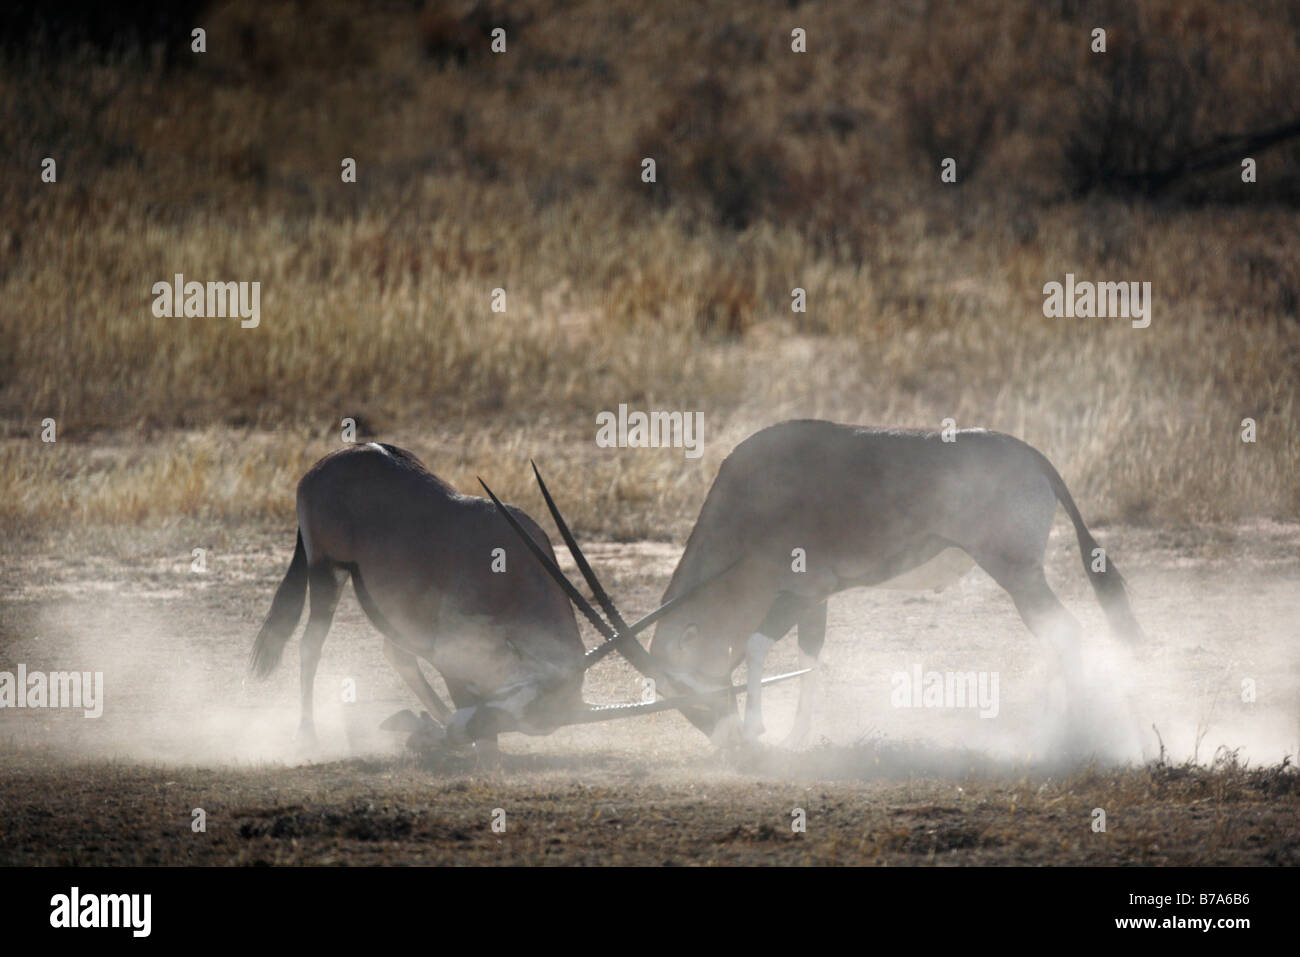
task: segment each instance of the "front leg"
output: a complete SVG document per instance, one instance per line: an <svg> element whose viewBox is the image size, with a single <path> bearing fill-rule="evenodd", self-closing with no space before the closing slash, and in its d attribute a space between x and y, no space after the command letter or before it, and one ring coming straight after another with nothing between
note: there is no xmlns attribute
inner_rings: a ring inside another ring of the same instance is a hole
<svg viewBox="0 0 1300 957"><path fill-rule="evenodd" d="M748 740L755 740L764 733L761 699L763 668L764 660L774 640L759 632L754 632L747 641L746 650L747 672L747 694L744 725L744 737Z"/></svg>
<svg viewBox="0 0 1300 957"><path fill-rule="evenodd" d="M801 648L797 659L799 669L811 669L808 674L803 675L800 679L799 697L793 726L789 734L782 742L782 746L791 749L798 749L805 746L810 735L812 707L812 703L819 690L820 678L817 659L808 656Z"/></svg>
<svg viewBox="0 0 1300 957"><path fill-rule="evenodd" d="M476 759L476 769L484 771L496 771L501 769L501 756L496 735L476 739L473 746Z"/></svg>
<svg viewBox="0 0 1300 957"><path fill-rule="evenodd" d="M810 734L812 705L820 687L820 674L818 668L818 657L824 642L826 627L827 607L825 601L807 610L798 622L799 669L810 668L809 673L801 677L798 702L794 724L789 736L782 742L784 747L799 748L805 745Z"/></svg>

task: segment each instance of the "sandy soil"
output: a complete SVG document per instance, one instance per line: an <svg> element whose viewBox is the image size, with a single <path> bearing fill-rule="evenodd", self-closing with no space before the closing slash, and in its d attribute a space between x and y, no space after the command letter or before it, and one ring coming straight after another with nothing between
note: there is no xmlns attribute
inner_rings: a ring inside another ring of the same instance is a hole
<svg viewBox="0 0 1300 957"><path fill-rule="evenodd" d="M9 546L0 557L0 671L86 670L104 673L105 707L97 720L69 710L0 710L0 864L249 863L621 863L1247 864L1300 863L1300 789L1294 769L1278 767L1299 743L1300 526L1258 524L1189 534L1118 528L1097 535L1129 579L1149 643L1132 654L1112 643L1084 578L1072 538L1059 529L1049 548L1048 578L1085 628L1089 705L1083 719L1066 722L1055 660L1024 629L1005 594L978 570L943 594L861 590L833 598L812 743L797 753L776 746L791 723L798 688L792 682L765 695L769 745L724 756L674 713L560 731L546 738L503 736L501 766L480 767L471 753L418 758L378 724L413 701L381 656L380 641L348 593L341 603L316 682L321 748L307 754L296 747L296 641L271 681L246 680L245 657L291 551L291 529L209 542L206 573L192 573L188 531L117 532ZM679 551L672 545L594 543L588 553L630 617L654 607ZM915 670L997 673L997 715L982 718L975 708L896 708L896 675ZM592 703L636 700L641 680L612 656L589 675L587 697ZM769 674L795 667L795 642L786 638L768 657ZM344 679L355 680L357 702L340 701ZM206 831L191 828L195 808L206 813Z"/></svg>

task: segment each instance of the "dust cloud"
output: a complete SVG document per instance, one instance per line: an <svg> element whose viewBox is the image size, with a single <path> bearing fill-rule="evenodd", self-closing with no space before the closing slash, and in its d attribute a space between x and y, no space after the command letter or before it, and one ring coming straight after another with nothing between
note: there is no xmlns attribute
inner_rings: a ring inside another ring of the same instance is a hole
<svg viewBox="0 0 1300 957"><path fill-rule="evenodd" d="M810 739L798 753L777 746L794 720L797 680L766 690L764 755L739 767L794 778L950 777L981 770L994 774L1057 773L1084 766L1137 764L1158 759L1207 763L1228 751L1254 766L1275 764L1298 751L1300 686L1288 623L1300 612L1300 591L1290 574L1205 575L1171 567L1143 567L1135 541L1126 562L1137 585L1134 608L1148 635L1146 644L1129 649L1112 638L1064 540L1053 536L1048 578L1084 628L1079 706L1070 707L1058 661L1024 628L1006 595L978 569L941 595L859 590L833 597ZM106 701L102 718L87 719L76 709L12 709L0 715L0 748L39 752L50 762L100 760L193 766L302 763L403 754L403 736L378 730L391 713L417 704L382 657L380 640L346 596L330 634L315 686L319 747L308 749L294 741L298 715L297 640L292 640L276 673L266 682L247 677L245 663L265 595L246 593L237 606L221 595L196 605L181 592L137 594L79 583L75 596L43 603L34 634L11 642L3 669L103 671ZM503 735L502 751L563 761L593 754L670 774L684 766L690 774L732 773L737 763L712 752L707 742L675 714L561 730L548 738ZM900 707L894 699L900 673L996 673L997 713L984 718L973 707ZM594 703L635 699L640 685L626 665L612 659L589 674L585 697ZM768 654L768 675L797 667L795 641L788 636ZM649 606L657 584L644 583L635 603ZM639 545L625 546L634 562Z"/></svg>

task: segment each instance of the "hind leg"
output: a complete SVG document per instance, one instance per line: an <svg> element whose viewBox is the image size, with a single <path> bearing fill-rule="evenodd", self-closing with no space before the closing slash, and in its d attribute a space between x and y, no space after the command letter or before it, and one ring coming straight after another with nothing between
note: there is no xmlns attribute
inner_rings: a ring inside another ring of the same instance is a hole
<svg viewBox="0 0 1300 957"><path fill-rule="evenodd" d="M441 700L420 670L416 656L399 647L390 639L385 638L384 653L386 658L425 707L440 721L445 723L451 714L450 710Z"/></svg>
<svg viewBox="0 0 1300 957"><path fill-rule="evenodd" d="M1081 629L1076 619L1062 604L1048 584L1041 565L1011 564L1004 561L982 559L977 556L977 561L1010 595L1022 619L1031 632L1050 647L1057 655L1065 682L1067 711L1072 711L1082 704L1082 686Z"/></svg>
<svg viewBox="0 0 1300 957"><path fill-rule="evenodd" d="M818 668L818 658L825 639L827 615L827 602L821 602L804 612L798 620L799 669L812 668L809 673L801 677L798 703L793 727L786 739L782 742L784 747L799 748L805 744L810 733L812 705L820 686L820 674Z"/></svg>
<svg viewBox="0 0 1300 957"><path fill-rule="evenodd" d="M420 670L416 656L401 648L395 641L395 630L381 612L366 588L359 569L353 568L352 575L354 589L361 607L374 626L385 638L384 653L386 658L425 707L444 724L451 712L438 696Z"/></svg>
<svg viewBox="0 0 1300 957"><path fill-rule="evenodd" d="M313 701L314 681L322 649L340 595L342 580L338 571L329 564L321 563L309 569L309 590L310 610L308 623L301 640L300 649L301 711L298 740L311 747L316 744Z"/></svg>

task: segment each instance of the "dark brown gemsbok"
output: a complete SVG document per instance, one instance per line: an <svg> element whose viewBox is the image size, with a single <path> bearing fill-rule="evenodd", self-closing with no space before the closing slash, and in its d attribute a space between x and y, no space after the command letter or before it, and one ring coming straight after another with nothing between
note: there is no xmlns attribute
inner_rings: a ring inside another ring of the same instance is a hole
<svg viewBox="0 0 1300 957"><path fill-rule="evenodd" d="M366 443L347 447L324 457L302 478L297 491L298 536L292 560L252 649L250 668L258 676L268 675L277 665L309 596L310 610L300 649L301 707L299 738L314 744L313 687L322 647L344 584L350 578L363 611L383 637L386 657L432 716L384 725L422 735L425 744L478 744L492 750L501 731L546 734L558 727L678 708L708 734L717 716L727 712L714 698L732 699L743 688L694 689L682 697L628 705L586 706L581 694L584 671L615 650L665 692L677 687L652 661L635 636L673 608L671 603L629 626L599 589L597 593L614 625L604 620L559 571L549 539L524 511L502 504L484 485L490 500L462 495L425 468L413 454L388 444ZM581 641L571 601L593 622L605 641L588 652ZM456 710L444 704L419 669L422 658L442 675ZM580 568L596 590L600 588L566 527L560 526ZM521 540L532 557L512 548Z"/></svg>

